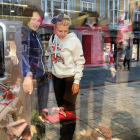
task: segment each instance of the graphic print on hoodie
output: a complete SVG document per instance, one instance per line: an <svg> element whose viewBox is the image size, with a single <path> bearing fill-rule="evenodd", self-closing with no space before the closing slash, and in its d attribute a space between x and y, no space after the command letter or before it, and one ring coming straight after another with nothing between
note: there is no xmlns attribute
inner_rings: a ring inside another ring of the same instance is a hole
<svg viewBox="0 0 140 140"><path fill-rule="evenodd" d="M57 43L57 48L56 46L56 42L53 41L52 47L52 51L51 55L52 63L55 62L53 63L62 62L64 65L64 58L62 58L60 53L57 53L55 57L55 52L57 49L57 52L61 51L60 45L61 44Z"/></svg>

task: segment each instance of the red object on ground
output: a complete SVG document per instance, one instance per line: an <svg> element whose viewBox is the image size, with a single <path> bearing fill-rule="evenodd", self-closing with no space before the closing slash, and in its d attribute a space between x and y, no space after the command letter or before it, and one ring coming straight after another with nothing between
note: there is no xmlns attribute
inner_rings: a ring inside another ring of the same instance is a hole
<svg viewBox="0 0 140 140"><path fill-rule="evenodd" d="M46 116L46 120L48 120L52 123L55 123L61 121L59 122L72 120L79 119L79 117L78 117L71 111L66 111L65 106L63 106L61 107L52 108L52 110L50 111L52 115L48 115Z"/></svg>
<svg viewBox="0 0 140 140"><path fill-rule="evenodd" d="M80 118L75 115L74 114L72 111L65 111L66 115L66 118L64 115L60 114L54 114L53 116L51 115L47 115L46 118L48 120L52 123L55 123L60 121L61 123L61 121L72 120L78 119Z"/></svg>

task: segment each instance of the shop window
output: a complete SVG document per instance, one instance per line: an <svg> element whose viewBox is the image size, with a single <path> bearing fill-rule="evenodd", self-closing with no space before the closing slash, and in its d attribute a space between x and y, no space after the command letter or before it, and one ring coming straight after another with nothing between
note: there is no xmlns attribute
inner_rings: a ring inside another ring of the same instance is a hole
<svg viewBox="0 0 140 140"><path fill-rule="evenodd" d="M10 15L10 6L8 5L4 5L3 8L3 15Z"/></svg>

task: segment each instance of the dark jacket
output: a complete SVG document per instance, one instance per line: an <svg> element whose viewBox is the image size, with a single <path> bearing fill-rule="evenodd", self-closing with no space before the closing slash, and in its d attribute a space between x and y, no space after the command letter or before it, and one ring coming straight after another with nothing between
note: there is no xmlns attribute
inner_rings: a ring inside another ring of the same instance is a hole
<svg viewBox="0 0 140 140"><path fill-rule="evenodd" d="M126 60L130 60L130 51L131 50L127 49L127 54L126 52L125 58Z"/></svg>
<svg viewBox="0 0 140 140"><path fill-rule="evenodd" d="M21 72L23 76L23 77L30 76L34 78L36 78L40 77L45 74L47 74L46 61L45 57L45 53L44 46L38 33L34 31L33 32L30 28L23 26L20 24L17 28L17 32L15 34L16 53L17 56L19 61Z"/></svg>

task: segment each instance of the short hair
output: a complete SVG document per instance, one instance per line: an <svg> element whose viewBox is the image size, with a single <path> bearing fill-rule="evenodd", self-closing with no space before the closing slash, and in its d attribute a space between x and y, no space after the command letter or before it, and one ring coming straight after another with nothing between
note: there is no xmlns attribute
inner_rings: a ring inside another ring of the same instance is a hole
<svg viewBox="0 0 140 140"><path fill-rule="evenodd" d="M86 25L87 21L88 16L89 17L96 17L96 24L93 26L97 26L99 24L98 17L99 19L99 15L96 11L92 12L94 11L88 11L86 10L82 12L82 15L87 15L87 18L84 19L84 21L82 25L86 26L84 25L88 26Z"/></svg>
<svg viewBox="0 0 140 140"><path fill-rule="evenodd" d="M85 11L89 18L90 17L94 17L99 18L99 13L98 15L97 11Z"/></svg>
<svg viewBox="0 0 140 140"><path fill-rule="evenodd" d="M37 12L40 16L40 18L41 16L43 21L44 17L44 12L37 6L33 5L29 5L28 8L27 6L23 12L23 17L26 17L23 19L23 23L26 27L29 21L30 22L31 19L33 15L33 12Z"/></svg>
<svg viewBox="0 0 140 140"><path fill-rule="evenodd" d="M60 25L69 26L71 25L71 21L70 17L65 14L64 15L64 19L61 21L59 23L59 20L56 24ZM60 16L58 15L55 17L58 18ZM67 20L66 21L66 19L67 19Z"/></svg>

